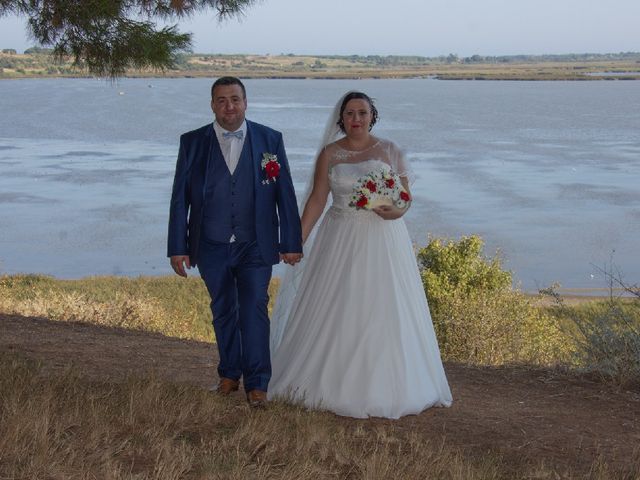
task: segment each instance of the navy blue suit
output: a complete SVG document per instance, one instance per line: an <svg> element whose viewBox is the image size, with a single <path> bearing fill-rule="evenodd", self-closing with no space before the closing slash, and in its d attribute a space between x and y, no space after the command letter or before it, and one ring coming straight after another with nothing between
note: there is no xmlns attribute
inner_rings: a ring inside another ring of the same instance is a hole
<svg viewBox="0 0 640 480"><path fill-rule="evenodd" d="M191 265L197 266L211 296L214 328L220 356L218 372L221 377L239 379L242 375L245 391L256 389L266 391L271 374L269 346L269 320L267 315L268 289L272 265L278 263L280 253L302 253L300 218L281 133L262 125L247 120L247 135L236 171L231 175L224 161L211 123L181 136L171 201L168 236L168 256L189 255ZM269 181L261 162L265 153L275 154L281 171L275 181ZM229 242L232 233L238 240Z"/></svg>

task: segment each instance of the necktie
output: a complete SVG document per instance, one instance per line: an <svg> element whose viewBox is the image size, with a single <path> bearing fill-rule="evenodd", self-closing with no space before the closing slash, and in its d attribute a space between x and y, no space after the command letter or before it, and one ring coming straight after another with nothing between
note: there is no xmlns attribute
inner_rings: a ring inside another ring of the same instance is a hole
<svg viewBox="0 0 640 480"><path fill-rule="evenodd" d="M227 139L235 137L236 138L242 140L243 138L243 131L241 130L237 130L239 131L231 132L224 132L223 134L223 138Z"/></svg>

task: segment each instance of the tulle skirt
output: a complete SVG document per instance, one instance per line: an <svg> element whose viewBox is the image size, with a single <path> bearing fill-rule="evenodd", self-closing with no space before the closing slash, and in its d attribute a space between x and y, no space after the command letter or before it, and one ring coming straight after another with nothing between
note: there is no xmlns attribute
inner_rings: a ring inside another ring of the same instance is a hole
<svg viewBox="0 0 640 480"><path fill-rule="evenodd" d="M333 207L328 210L317 233L281 342L272 353L272 376L268 397L303 403L311 408L326 409L345 416L365 418L370 416L392 418L418 413L431 406L449 406L452 402L414 252L404 220L383 220L373 212L337 209Z"/></svg>

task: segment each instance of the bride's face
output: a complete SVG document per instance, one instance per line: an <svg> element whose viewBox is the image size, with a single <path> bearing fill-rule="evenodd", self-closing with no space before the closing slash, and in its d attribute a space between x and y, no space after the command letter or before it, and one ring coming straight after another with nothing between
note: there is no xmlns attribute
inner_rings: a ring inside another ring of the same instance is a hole
<svg viewBox="0 0 640 480"><path fill-rule="evenodd" d="M342 120L344 124L344 129L347 136L358 136L368 134L372 118L371 108L368 102L364 99L351 99L345 106L342 116Z"/></svg>

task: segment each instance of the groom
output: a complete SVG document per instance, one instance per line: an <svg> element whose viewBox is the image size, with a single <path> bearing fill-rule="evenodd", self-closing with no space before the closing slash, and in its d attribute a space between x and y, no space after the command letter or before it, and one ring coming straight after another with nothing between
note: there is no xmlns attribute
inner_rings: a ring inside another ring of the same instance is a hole
<svg viewBox="0 0 640 480"><path fill-rule="evenodd" d="M181 136L171 201L168 236L168 254L173 270L180 276L187 277L185 270L197 265L210 295L214 329L220 357L218 393L226 395L238 389L241 376L250 407L263 407L266 403L266 393L271 374L269 345L268 290L273 265L281 261L293 265L302 258L301 229L295 196L281 133L245 119L247 104L245 87L239 79L232 77L221 77L213 84L211 105L216 121Z"/></svg>

